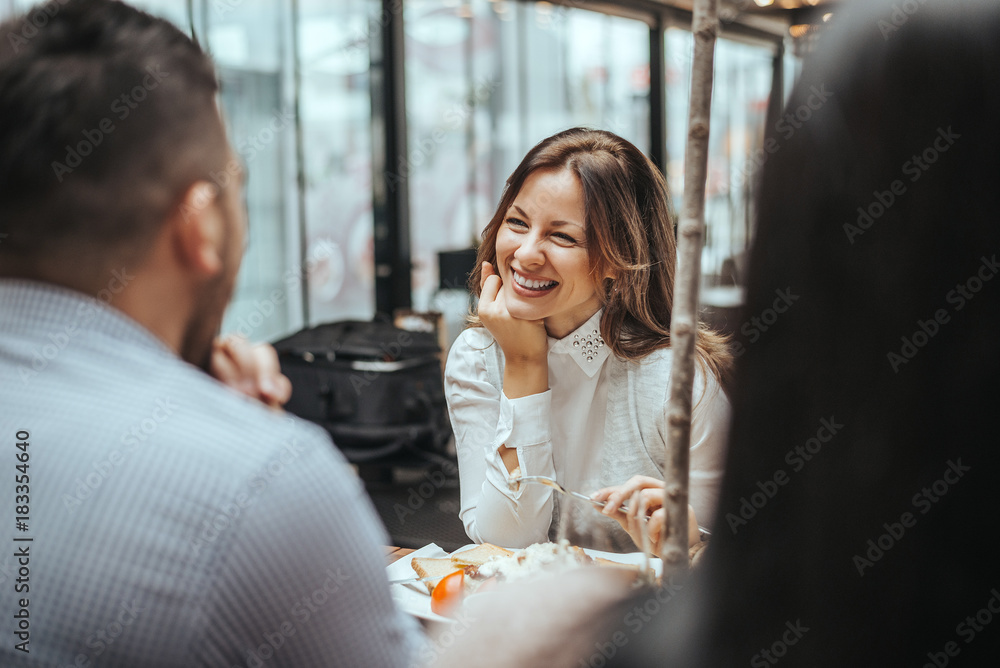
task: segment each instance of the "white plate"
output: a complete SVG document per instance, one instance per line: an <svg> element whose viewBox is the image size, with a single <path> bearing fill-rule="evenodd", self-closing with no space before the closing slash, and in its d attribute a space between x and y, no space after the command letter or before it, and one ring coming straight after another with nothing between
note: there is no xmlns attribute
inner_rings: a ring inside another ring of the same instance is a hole
<svg viewBox="0 0 1000 668"><path fill-rule="evenodd" d="M429 594L420 593L405 585L398 584L391 586L391 595L401 610L419 618L432 621L449 622L454 620L435 614L430 608L431 598ZM386 567L388 580L418 577L411 565L411 559L416 557L437 558L450 556L442 549L433 543L416 550ZM423 587L422 582L417 585Z"/></svg>
<svg viewBox="0 0 1000 668"><path fill-rule="evenodd" d="M431 621L451 623L455 620L433 613L430 608L431 600L430 595L418 592L405 585L391 585L391 593L397 605L404 611L416 617ZM411 566L411 559L415 557L440 558L450 555L434 543L419 549L389 565L386 569L389 580L417 577ZM598 557L624 564L641 566L644 557L640 552L620 554L584 548L585 553L594 558ZM650 565L658 576L662 570L662 561L657 558L650 558ZM474 543L458 549L452 554L476 547Z"/></svg>

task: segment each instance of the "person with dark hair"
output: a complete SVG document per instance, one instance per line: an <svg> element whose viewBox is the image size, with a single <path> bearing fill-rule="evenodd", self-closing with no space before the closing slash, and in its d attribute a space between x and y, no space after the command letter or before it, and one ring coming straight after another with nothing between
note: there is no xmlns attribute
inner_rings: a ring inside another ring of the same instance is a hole
<svg viewBox="0 0 1000 668"><path fill-rule="evenodd" d="M714 534L702 572L653 620L631 629L624 617L642 601L631 601L613 617L627 642L607 666L993 666L1000 651L1000 547L992 514L1000 507L996 470L1000 311L1000 188L1000 3L984 0L930 0L920 3L848 3L835 16L787 103L788 111L806 106L817 89L829 93L827 101L790 138L771 132L780 147L764 166L757 210L759 227L751 252L745 317L769 308L776 290L788 290L800 298L737 361L732 433Z"/></svg>
<svg viewBox="0 0 1000 668"><path fill-rule="evenodd" d="M479 298L478 316L452 347L446 367L446 390L459 456L463 522L471 539L519 547L564 534L578 545L633 551L639 537L631 538L615 519L594 512L564 513L549 487L511 482L519 476L547 475L578 491L622 484L633 475L662 476L665 458L665 412L672 357L669 332L675 262L675 241L665 182L659 171L634 145L607 131L573 128L543 140L528 153L509 178L494 216L485 228L471 287ZM704 329L699 343L691 451L692 538L697 539L696 518L707 522L713 517L730 408L724 390L731 358L723 338ZM559 527L562 514L571 526Z"/></svg>
<svg viewBox="0 0 1000 668"><path fill-rule="evenodd" d="M0 429L16 472L3 474L0 493L17 511L13 560L4 559L0 660L3 666L307 666L408 665L422 640L414 622L395 608L386 585L382 550L387 538L360 483L322 430L271 409L290 395L272 349L216 339L248 234L242 200L242 170L226 139L213 63L198 45L170 24L113 0L66 0L43 5L0 25L0 311Z"/></svg>
<svg viewBox="0 0 1000 668"><path fill-rule="evenodd" d="M731 393L733 418L715 531L701 565L683 582L672 580L609 608L587 607L571 595L580 585L527 606L510 596L439 664L458 667L478 650L483 666L508 665L482 645L510 638L493 630L517 622L516 649L526 657L518 666L687 667L990 666L1000 654L1000 547L992 514L1000 505L996 468L1000 311L1000 160L1000 5L992 0L844 3L817 42L787 103L789 114L812 105L813 116L790 136L770 127L766 137L779 142L763 169L757 205L758 230L751 248L745 318L771 308L776 290L789 291L800 298L738 359ZM817 90L828 99L817 110Z"/></svg>

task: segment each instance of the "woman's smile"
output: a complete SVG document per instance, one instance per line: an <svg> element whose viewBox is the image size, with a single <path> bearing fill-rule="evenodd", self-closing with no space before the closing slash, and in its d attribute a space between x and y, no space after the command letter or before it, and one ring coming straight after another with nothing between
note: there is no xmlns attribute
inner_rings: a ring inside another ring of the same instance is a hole
<svg viewBox="0 0 1000 668"><path fill-rule="evenodd" d="M553 280L530 278L512 269L512 275L516 286L523 289L518 293L522 292L527 296L539 296L548 292L558 286L558 282Z"/></svg>
<svg viewBox="0 0 1000 668"><path fill-rule="evenodd" d="M512 317L527 320L544 320L549 335L559 338L571 332L593 315L600 307L596 283L593 279L587 245L587 232L583 190L577 176L568 169L537 170L527 178L507 213L496 240L497 267L502 280L507 309Z"/></svg>

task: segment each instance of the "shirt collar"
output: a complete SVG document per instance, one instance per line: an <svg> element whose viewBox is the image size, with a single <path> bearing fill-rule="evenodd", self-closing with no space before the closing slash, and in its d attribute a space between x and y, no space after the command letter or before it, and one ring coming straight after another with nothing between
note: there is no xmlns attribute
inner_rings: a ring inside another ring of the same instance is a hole
<svg viewBox="0 0 1000 668"><path fill-rule="evenodd" d="M176 357L176 353L146 328L121 311L98 299L75 290L45 282L18 278L2 278L0 282L0 312L5 313L0 333L5 330L33 332L46 330L65 333L69 337L81 336L84 331L101 334L122 343L129 343L164 354Z"/></svg>
<svg viewBox="0 0 1000 668"><path fill-rule="evenodd" d="M573 358L588 377L593 377L601 367L610 354L610 349L600 335L600 326L603 309L601 309L574 331L561 339L549 338L549 353L568 355Z"/></svg>

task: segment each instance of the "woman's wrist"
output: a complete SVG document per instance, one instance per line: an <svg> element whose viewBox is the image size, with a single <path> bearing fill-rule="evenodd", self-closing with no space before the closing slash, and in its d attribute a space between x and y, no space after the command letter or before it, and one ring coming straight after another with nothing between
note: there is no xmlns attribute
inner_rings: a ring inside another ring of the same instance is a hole
<svg viewBox="0 0 1000 668"><path fill-rule="evenodd" d="M543 358L539 361L513 360L507 359L505 363L503 387L504 395L509 399L514 399L544 392L548 390L548 379L547 360Z"/></svg>

